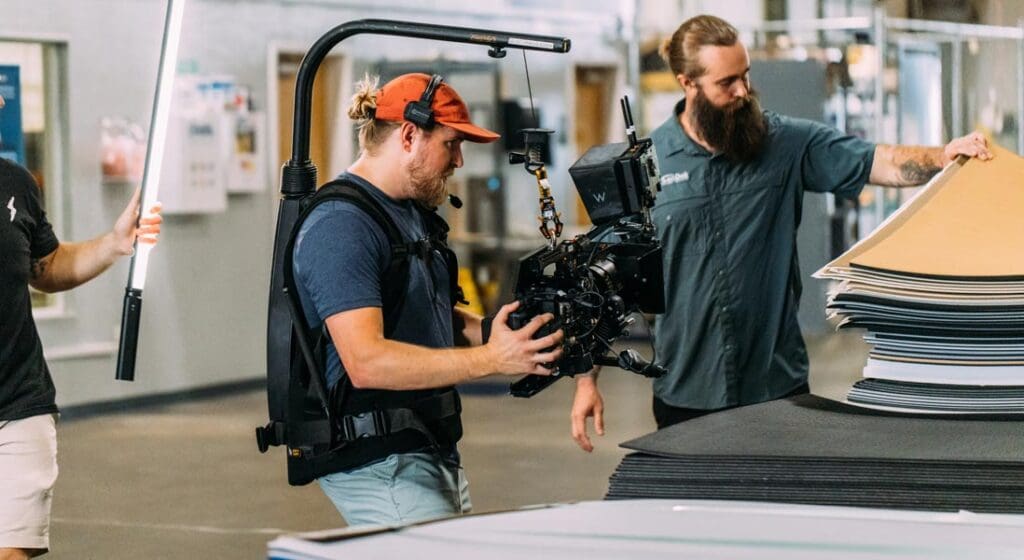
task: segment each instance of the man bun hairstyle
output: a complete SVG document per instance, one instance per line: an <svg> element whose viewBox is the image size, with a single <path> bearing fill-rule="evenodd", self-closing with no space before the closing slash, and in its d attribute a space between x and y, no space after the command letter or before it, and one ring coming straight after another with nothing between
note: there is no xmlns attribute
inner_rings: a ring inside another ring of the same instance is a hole
<svg viewBox="0 0 1024 560"><path fill-rule="evenodd" d="M377 100L379 77L365 74L363 79L356 84L356 91L352 98L352 102L348 110L348 116L355 121L358 132L360 150L372 154L381 143L396 129L400 127L401 123L375 119Z"/></svg>
<svg viewBox="0 0 1024 560"><path fill-rule="evenodd" d="M699 15L684 21L671 37L662 42L659 53L668 64L674 75L683 75L694 80L707 70L699 64L698 57L700 48L707 46L732 46L740 39L737 29L723 19L709 15Z"/></svg>
<svg viewBox="0 0 1024 560"><path fill-rule="evenodd" d="M376 107L376 94L379 78L365 74L362 80L356 83L356 91L352 98L352 103L348 111L348 116L354 120L358 121L372 119L374 115Z"/></svg>

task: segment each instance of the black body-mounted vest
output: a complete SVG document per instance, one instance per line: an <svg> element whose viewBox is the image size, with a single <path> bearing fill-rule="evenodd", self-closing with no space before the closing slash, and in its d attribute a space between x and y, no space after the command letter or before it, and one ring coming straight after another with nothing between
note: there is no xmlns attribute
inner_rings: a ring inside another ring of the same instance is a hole
<svg viewBox="0 0 1024 560"><path fill-rule="evenodd" d="M406 300L411 260L417 258L428 260L441 257L447 265L452 306L463 299L457 283L458 267L455 255L446 245L448 226L437 213L417 207L426 225L427 237L413 242L406 241L392 219L376 200L357 183L341 178L325 185L305 201L286 245L283 266L284 288L294 331L286 396L270 391L270 398L287 398L283 406L285 418L256 429L258 446L263 453L271 446L284 445L288 448L288 478L291 485L306 484L321 476L359 466L390 455L431 446L443 451L452 447L462 436L461 406L457 392L452 387L425 390L395 391L354 388L346 374L329 390L326 383L326 345L332 343L325 327L315 332L308 325L297 293L292 262L297 235L309 214L324 201L341 200L351 203L371 217L389 239L391 258L381 278L384 338L392 338ZM268 380L268 386L275 386L274 380Z"/></svg>

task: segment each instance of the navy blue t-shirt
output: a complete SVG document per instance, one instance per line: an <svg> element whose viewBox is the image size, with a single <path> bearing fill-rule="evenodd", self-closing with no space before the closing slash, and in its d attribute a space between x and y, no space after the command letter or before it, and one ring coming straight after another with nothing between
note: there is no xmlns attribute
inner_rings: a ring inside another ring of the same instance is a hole
<svg viewBox="0 0 1024 560"><path fill-rule="evenodd" d="M318 331L328 317L345 311L369 307L382 307L382 279L391 258L390 244L386 234L372 217L350 202L333 200L319 204L307 217L296 239L293 261L298 293L308 325ZM406 296L391 339L433 348L445 348L454 346L449 275L446 264L440 253L436 251L429 263L419 258L410 259ZM412 200L393 200L365 179L346 172L341 177L358 183L376 200L392 219L408 243L426 237L426 228L422 216ZM340 379L343 366L332 343L327 348L327 379L330 387Z"/></svg>

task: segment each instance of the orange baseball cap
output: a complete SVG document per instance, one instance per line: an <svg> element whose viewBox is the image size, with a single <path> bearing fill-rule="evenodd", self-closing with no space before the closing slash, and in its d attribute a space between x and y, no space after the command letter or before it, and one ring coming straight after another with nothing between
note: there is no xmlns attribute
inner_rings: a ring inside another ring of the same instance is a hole
<svg viewBox="0 0 1024 560"><path fill-rule="evenodd" d="M499 134L475 125L471 122L468 107L456 91L443 81L435 91L431 106L435 122L462 132L467 140L477 143L490 143L500 138ZM432 76L420 73L411 73L399 76L386 83L376 94L375 119L403 122L406 104L420 100Z"/></svg>

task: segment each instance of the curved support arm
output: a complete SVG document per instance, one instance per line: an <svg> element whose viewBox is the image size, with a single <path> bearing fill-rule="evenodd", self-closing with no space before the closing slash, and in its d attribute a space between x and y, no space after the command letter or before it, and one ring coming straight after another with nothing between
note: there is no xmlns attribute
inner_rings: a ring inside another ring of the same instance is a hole
<svg viewBox="0 0 1024 560"><path fill-rule="evenodd" d="M319 67L332 48L344 39L357 34L389 35L490 46L492 56L502 56L505 48L512 48L560 53L568 52L571 46L569 39L559 37L512 33L501 31L374 19L366 19L344 23L332 29L317 40L304 57L299 69L296 82L291 160L286 164L282 179L281 192L286 196L301 196L315 190L316 172L309 159L309 145L313 84Z"/></svg>

